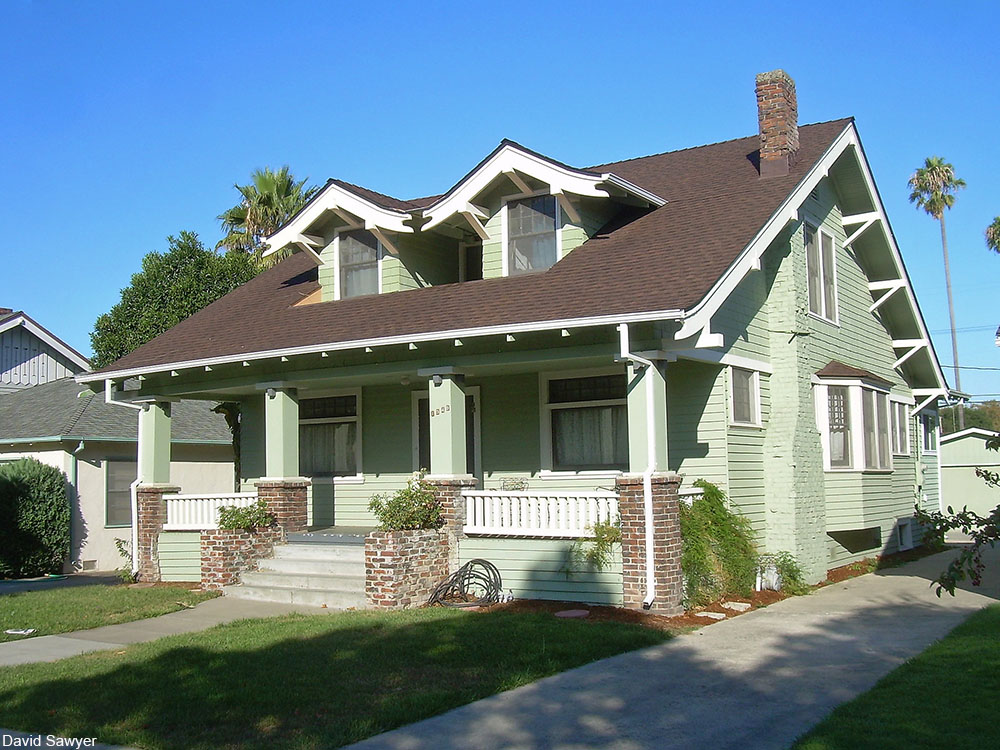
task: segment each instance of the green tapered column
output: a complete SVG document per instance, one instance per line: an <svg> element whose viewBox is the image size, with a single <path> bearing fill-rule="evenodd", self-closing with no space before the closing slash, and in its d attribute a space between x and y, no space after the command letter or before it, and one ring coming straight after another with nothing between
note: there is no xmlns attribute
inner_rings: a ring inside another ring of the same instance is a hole
<svg viewBox="0 0 1000 750"><path fill-rule="evenodd" d="M277 388L268 390L264 398L265 434L265 465L266 477L270 479L295 478L299 476L299 410L297 392L294 388Z"/></svg>
<svg viewBox="0 0 1000 750"><path fill-rule="evenodd" d="M668 471L667 455L667 400L665 364L655 362L653 367L643 367L630 364L628 368L628 396L627 400L629 443L629 472L640 473L649 469L649 441L651 437L654 442L654 464L652 468L656 471ZM649 406L647 392L652 391L652 411Z"/></svg>
<svg viewBox="0 0 1000 750"><path fill-rule="evenodd" d="M429 383L430 463L430 474L437 476L467 476L466 419L465 394L461 384L462 376L450 374L434 376ZM435 384L435 379L441 381Z"/></svg>
<svg viewBox="0 0 1000 750"><path fill-rule="evenodd" d="M138 478L142 484L168 484L170 480L171 407L169 402L154 402L145 404L139 413L137 454L138 458Z"/></svg>

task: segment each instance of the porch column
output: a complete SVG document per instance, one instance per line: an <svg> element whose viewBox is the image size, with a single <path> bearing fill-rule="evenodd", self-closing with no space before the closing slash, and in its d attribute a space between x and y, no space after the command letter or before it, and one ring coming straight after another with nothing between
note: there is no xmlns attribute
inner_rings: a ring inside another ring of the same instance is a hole
<svg viewBox="0 0 1000 750"><path fill-rule="evenodd" d="M170 484L171 404L164 401L152 401L143 404L139 413L137 443L138 482L136 488L134 555L140 579L145 582L159 581L158 543L166 518L163 495L178 492L180 488Z"/></svg>
<svg viewBox="0 0 1000 750"><path fill-rule="evenodd" d="M465 394L462 385L462 375L450 371L432 374L429 389L430 474L436 477L468 477L467 462L467 444Z"/></svg>
<svg viewBox="0 0 1000 750"><path fill-rule="evenodd" d="M629 470L633 473L641 473L652 467L653 471L664 472L668 470L667 430L667 396L665 370L665 363L654 363L653 367L630 363L628 367L628 390L627 401L629 448ZM653 467L649 466L649 441L654 442Z"/></svg>
<svg viewBox="0 0 1000 750"><path fill-rule="evenodd" d="M299 476L299 410L297 390L289 387L261 386L265 391L264 408L265 453L265 477L256 481L258 496L265 501L268 510L277 520L278 525L286 532L298 532L306 529L308 514L308 494L309 480Z"/></svg>

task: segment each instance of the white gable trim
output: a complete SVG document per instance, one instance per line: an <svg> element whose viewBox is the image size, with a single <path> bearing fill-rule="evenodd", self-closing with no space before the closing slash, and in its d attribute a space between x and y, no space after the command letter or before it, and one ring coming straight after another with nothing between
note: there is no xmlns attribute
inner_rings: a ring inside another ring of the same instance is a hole
<svg viewBox="0 0 1000 750"><path fill-rule="evenodd" d="M854 124L850 123L834 141L820 159L798 184L736 260L719 279L701 302L685 314L684 322L673 337L677 340L689 338L710 326L712 318L748 273L760 268L761 256L789 222L797 220L800 208L809 194L829 172L841 155L851 147L855 148L861 172L876 210L864 216L865 222L878 223L881 227L892 255L899 282L907 297L921 334L919 341L926 344L940 389L947 389L946 381L917 302L897 244L891 229ZM845 224L848 219L856 222L859 217L845 217Z"/></svg>
<svg viewBox="0 0 1000 750"><path fill-rule="evenodd" d="M55 350L71 362L87 372L91 370L89 361L78 352L43 328L22 312L0 323L0 334L19 326L23 327L37 338Z"/></svg>
<svg viewBox="0 0 1000 750"><path fill-rule="evenodd" d="M967 428L967 429L941 436L940 442L945 443L971 435L975 435L987 438L992 438L997 437L999 433L979 428Z"/></svg>

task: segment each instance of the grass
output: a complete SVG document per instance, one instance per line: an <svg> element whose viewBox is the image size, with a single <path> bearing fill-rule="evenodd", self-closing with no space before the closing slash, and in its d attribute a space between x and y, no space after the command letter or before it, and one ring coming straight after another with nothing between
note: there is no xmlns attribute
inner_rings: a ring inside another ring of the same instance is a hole
<svg viewBox="0 0 1000 750"><path fill-rule="evenodd" d="M388 613L354 612L238 621L195 634L174 636L119 651L90 654L45 664L32 664L0 670L0 715L6 728L79 737L96 737L103 742L147 748L304 748L337 747L591 661L666 640L670 633L636 625L558 619L550 614L478 613L435 608Z"/></svg>
<svg viewBox="0 0 1000 750"><path fill-rule="evenodd" d="M125 585L101 585L97 584L38 591L14 593L0 596L0 642L21 639L25 636L8 635L3 632L8 629L36 628L35 636L62 633L137 620L169 613L183 608L178 601L190 606L215 595L171 586L161 586L149 588L131 588Z"/></svg>
<svg viewBox="0 0 1000 750"><path fill-rule="evenodd" d="M943 639L889 674L872 689L834 710L829 717L800 739L795 746L799 750L882 750L922 748L977 748L1000 747L1000 724L996 720L996 698L1000 691L1000 605L993 605L972 616Z"/></svg>

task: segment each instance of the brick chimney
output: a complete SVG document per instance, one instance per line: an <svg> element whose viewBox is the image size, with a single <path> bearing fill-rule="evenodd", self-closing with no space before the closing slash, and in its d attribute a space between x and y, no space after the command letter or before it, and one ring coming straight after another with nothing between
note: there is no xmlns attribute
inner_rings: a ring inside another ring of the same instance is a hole
<svg viewBox="0 0 1000 750"><path fill-rule="evenodd" d="M758 108L760 139L760 177L765 178L788 175L790 164L799 146L797 118L797 101L794 81L781 69L756 75L756 93Z"/></svg>

